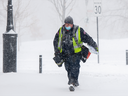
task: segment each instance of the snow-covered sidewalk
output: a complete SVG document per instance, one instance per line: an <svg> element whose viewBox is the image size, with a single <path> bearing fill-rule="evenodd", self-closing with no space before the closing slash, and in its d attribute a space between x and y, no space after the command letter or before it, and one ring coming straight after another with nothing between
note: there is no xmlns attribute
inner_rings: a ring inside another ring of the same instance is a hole
<svg viewBox="0 0 128 96"><path fill-rule="evenodd" d="M80 87L76 88L75 92L70 92L68 88L70 87L67 84L68 81L66 72L63 65L62 69L57 67L57 66L52 59L54 55L53 49L52 40L40 41L30 42L26 42L22 44L20 52L18 52L17 63L17 73L10 73L4 74L0 69L0 96L128 96L128 65L126 65L126 57L125 50L128 49L128 45L126 45L128 39L124 40L115 40L111 41L107 40L101 40L100 55L100 64L97 64L97 56L94 54L92 54L85 64L81 62L80 76L79 79ZM39 55L43 55L43 69L43 73L39 75ZM0 68L1 70L2 68L2 53L0 56L1 63L0 61ZM45 46L43 45L47 44L50 46ZM111 47L108 47L108 43L109 45Z"/></svg>
<svg viewBox="0 0 128 96"><path fill-rule="evenodd" d="M0 76L1 77L0 82L0 96L128 96L128 90L127 92L128 86L128 75L126 74L116 75L118 74L113 75L99 74L100 73L93 74L89 72L87 73L81 73L79 78L80 86L77 88L76 88L75 92L70 92L68 88L67 81L66 72L64 73L44 73L40 74L36 73L11 73L5 74L1 73Z"/></svg>

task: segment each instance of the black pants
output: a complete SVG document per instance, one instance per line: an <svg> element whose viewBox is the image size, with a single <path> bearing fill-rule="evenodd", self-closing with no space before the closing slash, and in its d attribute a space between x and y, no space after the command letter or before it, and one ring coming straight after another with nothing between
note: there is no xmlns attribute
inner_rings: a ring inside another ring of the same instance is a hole
<svg viewBox="0 0 128 96"><path fill-rule="evenodd" d="M65 68L68 74L68 78L71 79L71 78L77 80L78 80L79 72L80 66L80 62L81 56L78 54L73 54L75 55L71 55L67 57L66 56L65 64Z"/></svg>

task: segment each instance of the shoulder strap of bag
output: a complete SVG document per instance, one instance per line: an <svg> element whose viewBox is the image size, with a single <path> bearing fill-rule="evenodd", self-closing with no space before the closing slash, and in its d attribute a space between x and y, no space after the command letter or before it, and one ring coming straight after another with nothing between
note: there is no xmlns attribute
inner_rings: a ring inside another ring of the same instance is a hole
<svg viewBox="0 0 128 96"><path fill-rule="evenodd" d="M80 43L79 45L78 43L78 39L76 37L76 31L78 30L79 26L75 25L74 24L73 35L73 36L78 47L81 47Z"/></svg>
<svg viewBox="0 0 128 96"><path fill-rule="evenodd" d="M62 31L61 32L62 36L60 49L62 48L62 45L63 39L65 35L65 29L66 28L62 27Z"/></svg>

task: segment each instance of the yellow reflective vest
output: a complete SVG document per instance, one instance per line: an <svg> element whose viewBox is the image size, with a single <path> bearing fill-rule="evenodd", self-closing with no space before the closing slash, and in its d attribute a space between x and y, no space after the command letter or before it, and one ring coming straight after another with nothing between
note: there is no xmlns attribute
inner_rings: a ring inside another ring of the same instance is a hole
<svg viewBox="0 0 128 96"><path fill-rule="evenodd" d="M74 50L74 53L78 53L82 51L82 48L81 48L83 44L82 40L81 42L80 28L79 26L76 32L77 33L72 33L75 34L75 38L74 35L72 38ZM60 51L61 54L62 52L62 36L63 38L62 30L62 26L59 31L59 37L58 44L58 48ZM77 40L76 41L76 39L77 39ZM76 42L77 42L77 43L76 44Z"/></svg>

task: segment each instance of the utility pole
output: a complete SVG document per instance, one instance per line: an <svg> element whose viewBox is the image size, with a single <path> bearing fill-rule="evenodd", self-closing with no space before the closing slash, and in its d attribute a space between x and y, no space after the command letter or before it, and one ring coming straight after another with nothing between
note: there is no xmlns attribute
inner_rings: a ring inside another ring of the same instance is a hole
<svg viewBox="0 0 128 96"><path fill-rule="evenodd" d="M3 71L4 73L13 72L17 72L16 66L17 62L17 33L14 32L13 17L13 9L12 0L8 0L7 11L7 22L6 31L7 32L3 33Z"/></svg>

